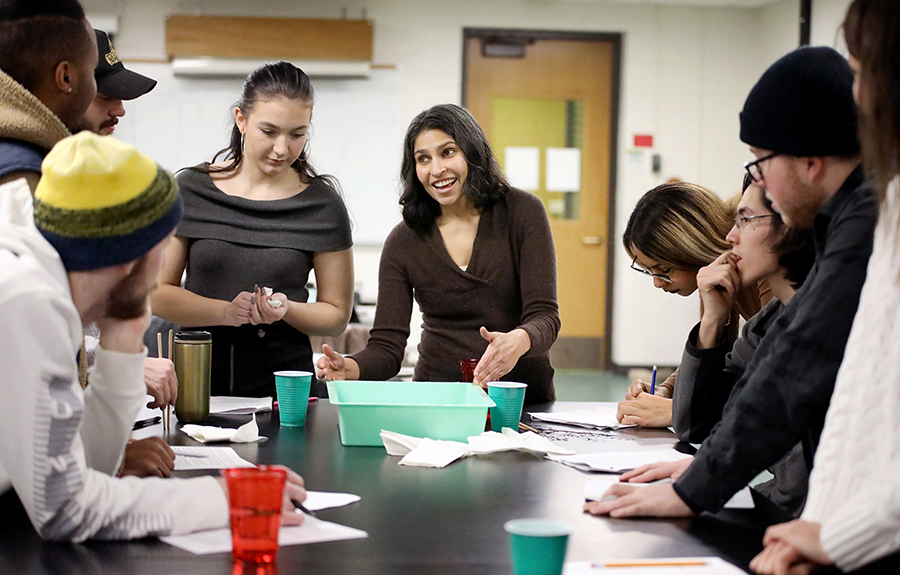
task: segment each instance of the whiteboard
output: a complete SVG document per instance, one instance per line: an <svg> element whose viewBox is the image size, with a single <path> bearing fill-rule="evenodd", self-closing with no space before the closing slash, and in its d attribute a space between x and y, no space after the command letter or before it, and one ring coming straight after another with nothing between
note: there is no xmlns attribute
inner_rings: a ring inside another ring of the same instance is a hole
<svg viewBox="0 0 900 575"><path fill-rule="evenodd" d="M334 80L314 78L313 85L316 93L310 142L311 161L318 172L331 174L339 180L353 224L354 244L380 246L391 229L401 220L399 204L399 172L402 155L402 142L407 122L402 117L402 72L398 69L375 69L370 79ZM116 137L135 146L171 171L210 160L213 154L227 145L233 120L232 107L240 95L242 79L175 78L167 63L127 63L128 68L158 80L157 88L138 99L124 102L126 113L116 128Z"/></svg>

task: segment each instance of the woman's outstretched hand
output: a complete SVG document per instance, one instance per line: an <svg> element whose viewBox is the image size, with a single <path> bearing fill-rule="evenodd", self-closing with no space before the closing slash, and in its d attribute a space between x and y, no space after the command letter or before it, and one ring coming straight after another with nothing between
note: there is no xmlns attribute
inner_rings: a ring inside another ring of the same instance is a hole
<svg viewBox="0 0 900 575"><path fill-rule="evenodd" d="M342 381L346 379L346 363L344 357L340 354L336 352L328 344L323 344L322 350L325 355L318 360L316 364L318 377L327 381Z"/></svg>
<svg viewBox="0 0 900 575"><path fill-rule="evenodd" d="M475 369L473 383L486 388L487 382L496 381L511 371L515 366L519 358L531 348L530 338L525 330L518 328L508 332L490 332L483 325L480 329L481 336L490 343Z"/></svg>

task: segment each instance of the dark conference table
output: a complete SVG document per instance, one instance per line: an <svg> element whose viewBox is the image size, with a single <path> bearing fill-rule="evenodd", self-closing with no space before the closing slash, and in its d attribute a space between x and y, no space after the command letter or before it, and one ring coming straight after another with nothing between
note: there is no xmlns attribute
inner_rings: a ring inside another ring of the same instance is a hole
<svg viewBox="0 0 900 575"><path fill-rule="evenodd" d="M718 514L680 520L619 520L593 517L582 513L584 485L593 475L530 454L511 452L465 458L441 469L398 466L399 458L388 456L382 447L343 447L337 429L337 408L323 399L311 404L306 428L280 428L276 413L257 415L261 434L269 438L265 443L232 445L241 457L258 464L285 464L302 474L311 490L357 493L363 500L348 506L317 512L319 518L368 531L368 539L281 547L276 571L285 574L511 574L511 567L505 521L522 517L542 517L566 521L574 525L566 561L577 561L680 556L719 556L743 568L760 549L765 524L786 519L764 500L758 501L756 510L726 510ZM78 545L40 541L15 496L8 493L0 499L0 574L102 574L191 575L231 573L231 554L198 556L152 539L129 542L90 542ZM628 429L612 439L593 439L604 443L603 449L632 449L636 446L673 445L676 437L668 430ZM207 424L234 427L249 420L250 416L212 416ZM536 406L532 411L566 411L593 405L586 403L559 403ZM171 444L197 445L183 433L173 432L168 439Z"/></svg>

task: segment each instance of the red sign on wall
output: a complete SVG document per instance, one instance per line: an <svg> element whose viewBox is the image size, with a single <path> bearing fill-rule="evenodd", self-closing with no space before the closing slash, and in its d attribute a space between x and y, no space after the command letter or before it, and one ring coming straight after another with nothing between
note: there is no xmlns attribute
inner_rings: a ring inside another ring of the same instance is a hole
<svg viewBox="0 0 900 575"><path fill-rule="evenodd" d="M643 147L648 148L653 148L653 134L634 134L634 147L639 148Z"/></svg>

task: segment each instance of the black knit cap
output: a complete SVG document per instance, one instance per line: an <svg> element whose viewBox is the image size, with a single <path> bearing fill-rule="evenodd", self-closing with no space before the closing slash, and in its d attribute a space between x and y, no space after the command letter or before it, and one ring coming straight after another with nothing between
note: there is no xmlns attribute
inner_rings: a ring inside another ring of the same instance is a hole
<svg viewBox="0 0 900 575"><path fill-rule="evenodd" d="M815 157L856 154L861 150L857 135L857 110L852 94L853 74L846 59L833 49L826 47L804 47L793 51L781 58L765 71L748 96L740 116L740 139L746 144L765 150L796 156L811 156Z"/></svg>

